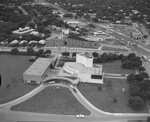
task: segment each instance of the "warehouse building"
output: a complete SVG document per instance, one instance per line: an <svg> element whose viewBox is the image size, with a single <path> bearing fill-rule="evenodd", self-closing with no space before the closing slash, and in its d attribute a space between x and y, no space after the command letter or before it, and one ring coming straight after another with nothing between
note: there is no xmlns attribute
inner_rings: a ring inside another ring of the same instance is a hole
<svg viewBox="0 0 150 122"><path fill-rule="evenodd" d="M42 83L43 79L46 77L47 73L50 69L50 65L53 61L53 59L45 58L39 58L23 73L23 77L24 83L35 83L39 84Z"/></svg>

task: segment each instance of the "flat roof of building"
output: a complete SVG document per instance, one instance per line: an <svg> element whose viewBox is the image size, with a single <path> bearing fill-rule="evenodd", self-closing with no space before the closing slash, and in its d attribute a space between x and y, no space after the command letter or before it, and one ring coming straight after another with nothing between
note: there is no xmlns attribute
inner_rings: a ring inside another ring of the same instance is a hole
<svg viewBox="0 0 150 122"><path fill-rule="evenodd" d="M22 74L27 75L31 75L42 76L46 70L49 66L52 61L52 59L46 58L38 58L27 70Z"/></svg>
<svg viewBox="0 0 150 122"><path fill-rule="evenodd" d="M32 29L27 27L25 28L21 28L12 32L12 33L17 34L22 34L34 31L36 29Z"/></svg>
<svg viewBox="0 0 150 122"><path fill-rule="evenodd" d="M76 70L77 70L81 73L84 73L96 75L102 75L102 64L101 67L97 68L93 67L86 67L82 64L74 62L66 62L66 65L70 68Z"/></svg>

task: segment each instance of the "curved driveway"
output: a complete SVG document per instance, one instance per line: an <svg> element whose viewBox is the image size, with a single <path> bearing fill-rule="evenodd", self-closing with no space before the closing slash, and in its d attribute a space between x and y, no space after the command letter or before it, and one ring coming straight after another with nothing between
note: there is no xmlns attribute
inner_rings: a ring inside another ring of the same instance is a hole
<svg viewBox="0 0 150 122"><path fill-rule="evenodd" d="M60 84L56 83L57 84L43 84L38 87L27 94L17 99L7 103L3 104L0 105L0 120L5 121L44 121L58 121L62 122L65 121L80 121L78 122L84 121L95 122L104 121L108 120L113 122L113 121L117 122L118 121L137 120L145 120L150 114L144 114L121 113L113 113L105 112L101 110L98 109L89 102L80 92L77 88L78 87L74 86L74 90L75 88L77 92L73 92L75 91L68 85L63 84L59 83ZM10 109L11 107L20 103L32 97L39 92L49 86L58 86L58 85L60 86L69 88L78 101L86 108L91 112L91 116L87 116L83 119L82 120L73 115L58 115L39 113L25 112L11 111ZM74 80L67 78L65 78L65 80L69 80L71 84L73 81ZM55 79L49 79L50 81L58 78L53 78Z"/></svg>

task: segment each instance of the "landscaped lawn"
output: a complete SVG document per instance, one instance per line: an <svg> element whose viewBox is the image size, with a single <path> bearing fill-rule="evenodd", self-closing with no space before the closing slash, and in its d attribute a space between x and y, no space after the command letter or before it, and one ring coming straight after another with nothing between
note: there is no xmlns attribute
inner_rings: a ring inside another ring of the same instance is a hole
<svg viewBox="0 0 150 122"><path fill-rule="evenodd" d="M105 73L114 73L125 74L123 73L128 74L135 73L135 70L127 69L122 68L122 62L119 60L115 61L114 61L106 63L102 63L103 67Z"/></svg>
<svg viewBox="0 0 150 122"><path fill-rule="evenodd" d="M0 72L2 79L2 86L0 88L0 104L3 103L13 100L27 93L36 87L35 85L27 85L23 83L23 78L22 74L32 63L28 61L31 56L26 56L8 55L0 54ZM9 84L9 86L7 89L7 85Z"/></svg>
<svg viewBox="0 0 150 122"><path fill-rule="evenodd" d="M80 114L89 115L90 113L86 108L79 103L68 88L60 87L57 90L55 86L50 86L39 93L37 94L33 97L24 102L17 105L11 108L12 110L21 111L35 112L42 113L58 114L69 115L75 115Z"/></svg>
<svg viewBox="0 0 150 122"><path fill-rule="evenodd" d="M85 97L90 102L96 107L104 111L115 113L146 113L148 112L145 104L144 109L140 111L136 111L129 107L128 102L129 94L127 81L122 79L106 79L105 77L104 81L104 84L102 85L94 84L90 84L86 85L83 83L79 83L78 88L80 91ZM117 98L117 103L114 103L114 98ZM98 90L99 85L100 86L102 87L102 90ZM122 88L125 88L125 92L123 94Z"/></svg>

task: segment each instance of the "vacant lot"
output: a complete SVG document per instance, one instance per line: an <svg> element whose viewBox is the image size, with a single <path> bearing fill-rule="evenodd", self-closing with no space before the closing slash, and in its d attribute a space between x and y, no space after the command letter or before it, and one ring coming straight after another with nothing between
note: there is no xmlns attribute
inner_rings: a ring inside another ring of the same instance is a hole
<svg viewBox="0 0 150 122"><path fill-rule="evenodd" d="M135 71L130 69L126 69L122 68L122 62L119 60L115 61L114 61L106 63L102 63L104 70L105 73L117 73L124 74L122 73L128 74L136 72Z"/></svg>
<svg viewBox="0 0 150 122"><path fill-rule="evenodd" d="M42 113L59 114L68 115L72 115L81 114L88 115L91 113L79 103L68 88L59 87L57 90L56 87L52 86L50 86L39 93L33 97L26 101L22 103L11 108L12 110L21 111L35 112Z"/></svg>
<svg viewBox="0 0 150 122"><path fill-rule="evenodd" d="M128 106L128 97L129 99L128 85L126 81L127 80L115 79L104 79L104 83L103 85L91 84L85 85L84 83L80 83L78 86L78 88L83 95L95 106L100 109L104 111L115 113L146 113L148 112L146 106L144 106L143 110L139 111L136 111L132 109ZM117 98L117 103L114 103L114 98ZM122 89L123 88L125 88L125 92L123 94ZM97 88L99 87L103 88L100 90Z"/></svg>
<svg viewBox="0 0 150 122"><path fill-rule="evenodd" d="M31 57L29 56L24 56L8 55L4 55L0 54L0 72L2 79L2 86L0 88L0 103L2 103L10 101L15 99L27 93L36 87L37 86L31 85L26 85L23 83L23 79L22 74L32 63L31 63L27 60Z"/></svg>

